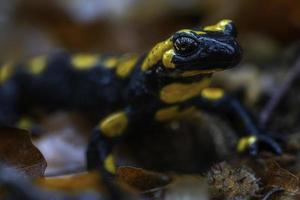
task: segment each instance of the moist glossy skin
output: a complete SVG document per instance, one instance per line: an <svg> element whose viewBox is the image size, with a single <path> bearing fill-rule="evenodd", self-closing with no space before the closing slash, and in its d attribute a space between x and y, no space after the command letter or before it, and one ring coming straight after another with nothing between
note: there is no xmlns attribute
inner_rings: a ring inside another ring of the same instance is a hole
<svg viewBox="0 0 300 200"><path fill-rule="evenodd" d="M113 147L120 138L135 131L138 127L157 126L199 109L219 114L230 120L232 124L243 136L238 144L237 149L241 152L247 150L254 155L258 152L258 143L265 143L277 153L281 153L281 149L275 141L258 128L246 110L236 101L219 88L209 88L210 79L213 73L233 67L241 60L241 49L236 40L236 28L231 20L223 20L215 25L205 27L199 30L186 29L178 31L164 41L158 43L145 55L140 56L132 54L113 56L82 54L71 55L64 53L38 57L18 64L7 63L0 70L0 124L5 125L13 125L24 115L29 115L36 109L42 109L48 112L60 110L75 111L85 114L96 124L87 152L88 164L89 169L100 167L113 174L115 170L113 155L111 154Z"/></svg>

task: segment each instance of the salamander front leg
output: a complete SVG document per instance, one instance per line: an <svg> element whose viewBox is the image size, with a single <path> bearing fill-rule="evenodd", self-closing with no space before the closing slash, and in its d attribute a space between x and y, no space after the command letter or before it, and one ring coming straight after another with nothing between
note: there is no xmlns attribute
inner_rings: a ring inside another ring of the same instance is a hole
<svg viewBox="0 0 300 200"><path fill-rule="evenodd" d="M237 145L237 150L240 152L248 151L250 155L254 155L254 156L258 154L258 149L260 145L264 145L275 153L277 154L281 154L282 150L279 144L266 131L259 128L254 119L248 111L241 105L239 101L233 98L226 94L222 89L218 88L205 88L201 93L200 98L194 98L192 103L198 107L202 110L206 110L217 114L221 114L225 119L229 121L241 136L241 137Z"/></svg>
<svg viewBox="0 0 300 200"><path fill-rule="evenodd" d="M109 115L102 120L94 130L87 150L87 166L89 170L96 169L101 169L111 174L115 174L116 167L112 153L113 148L116 143L128 132L129 127L132 123L132 117L130 109L128 109L123 111L117 112Z"/></svg>

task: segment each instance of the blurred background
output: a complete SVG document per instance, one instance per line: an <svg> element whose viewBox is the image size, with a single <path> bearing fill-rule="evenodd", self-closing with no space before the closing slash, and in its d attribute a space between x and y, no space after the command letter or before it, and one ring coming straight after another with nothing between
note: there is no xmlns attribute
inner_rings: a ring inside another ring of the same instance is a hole
<svg viewBox="0 0 300 200"><path fill-rule="evenodd" d="M90 52L144 52L157 42L167 37L173 32L180 29L215 23L222 18L229 18L234 20L237 24L240 34L239 36L244 48L259 51L255 53L257 57L270 56L279 51L281 47L292 45L298 41L300 33L300 2L296 0L267 0L263 1L255 0L246 0L242 1L234 0L155 0L149 1L143 0L18 0L0 0L0 42L1 48L0 59L15 58L50 52L59 49L66 49L73 52L81 51ZM247 55L252 52L245 51Z"/></svg>

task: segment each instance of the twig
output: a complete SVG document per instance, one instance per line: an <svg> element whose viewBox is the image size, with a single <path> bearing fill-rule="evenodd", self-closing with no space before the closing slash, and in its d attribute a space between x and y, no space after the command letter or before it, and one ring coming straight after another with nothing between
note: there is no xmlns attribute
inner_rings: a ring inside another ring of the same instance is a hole
<svg viewBox="0 0 300 200"><path fill-rule="evenodd" d="M275 187L277 188L274 188L268 192L267 192L266 196L265 194L264 197L260 200L268 200L273 194L282 192L285 191L281 188Z"/></svg>
<svg viewBox="0 0 300 200"><path fill-rule="evenodd" d="M300 73L300 57L298 57L294 65L289 71L287 74L286 78L280 88L274 92L272 96L266 105L261 112L259 118L259 120L261 127L265 127L269 121L271 116L273 113L273 112L280 103L283 98L291 87L295 80L299 77Z"/></svg>

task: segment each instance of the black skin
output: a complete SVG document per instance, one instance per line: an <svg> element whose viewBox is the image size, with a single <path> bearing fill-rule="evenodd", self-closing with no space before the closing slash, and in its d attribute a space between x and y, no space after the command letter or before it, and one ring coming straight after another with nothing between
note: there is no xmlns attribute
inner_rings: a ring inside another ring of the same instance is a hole
<svg viewBox="0 0 300 200"><path fill-rule="evenodd" d="M154 120L154 115L159 109L172 106L161 101L159 95L160 89L171 83L177 82L188 83L199 81L212 74L198 75L183 78L178 75L186 70L212 69L216 66L227 69L238 64L241 58L241 49L235 39L236 33L234 25L230 22L223 31L215 32L208 32L204 35L198 35L194 32L174 34L172 38L176 54L171 61L176 65L175 69L166 68L161 60L145 72L141 68L145 55L138 60L132 73L126 78L122 79L116 76L114 70L104 68L100 62L97 66L85 71L81 71L73 68L70 61L70 54L61 53L50 56L48 60L47 69L37 76L31 74L22 69L21 63L18 71L0 87L0 125L14 125L21 116L31 114L34 108L41 108L48 113L59 110L73 111L82 113L92 121L96 123L110 114L121 110L127 114L129 123L128 127L122 136L112 139L104 136L98 128L94 129L87 152L87 163L88 169L103 168L104 159L111 153L114 145L125 135L134 133L138 127L157 126L162 124ZM226 94L216 101L199 95L177 105L181 108L193 106L205 111L221 115L233 125L241 136L250 135L255 135L258 140L248 148L250 155L257 155L259 145L263 144L277 154L283 153L280 146L263 130L258 127L252 117L240 103L229 95Z"/></svg>

